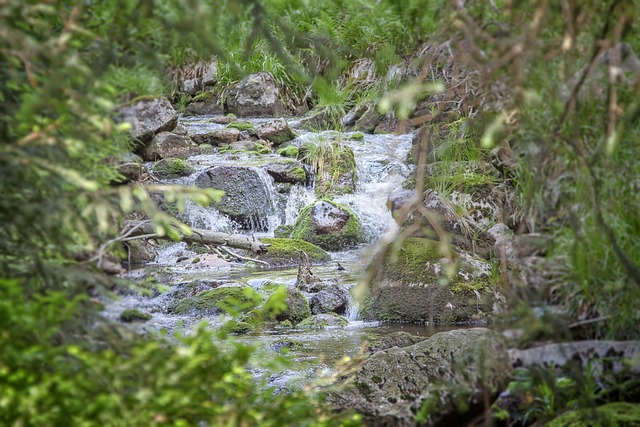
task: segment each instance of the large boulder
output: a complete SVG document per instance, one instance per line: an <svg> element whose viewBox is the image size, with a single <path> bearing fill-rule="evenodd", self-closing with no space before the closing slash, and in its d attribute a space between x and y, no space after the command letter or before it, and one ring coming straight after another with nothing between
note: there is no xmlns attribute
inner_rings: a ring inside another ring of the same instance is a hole
<svg viewBox="0 0 640 427"><path fill-rule="evenodd" d="M275 80L268 72L260 72L248 76L240 82L228 92L226 100L228 111L240 117L257 116L276 116L281 115L286 111L280 97L280 93Z"/></svg>
<svg viewBox="0 0 640 427"><path fill-rule="evenodd" d="M313 296L310 301L311 312L315 315L317 314L334 313L342 315L346 313L347 311L350 299L350 295L348 291L337 285L330 285Z"/></svg>
<svg viewBox="0 0 640 427"><path fill-rule="evenodd" d="M161 132L153 137L152 141L139 151L145 161L155 161L166 158L174 157L184 159L192 155L198 154L199 151L197 145L188 136L180 135L170 132Z"/></svg>
<svg viewBox="0 0 640 427"><path fill-rule="evenodd" d="M266 231L269 226L269 216L273 214L274 208L274 203L269 192L265 178L257 168L246 166L218 165L203 172L195 180L195 185L201 188L215 188L226 192L222 199L213 203L218 210L245 228L255 230Z"/></svg>
<svg viewBox="0 0 640 427"><path fill-rule="evenodd" d="M178 300L169 305L168 309L169 313L180 314L212 315L221 313L230 309L247 312L256 307L261 301L261 296L252 288L248 286L223 285L213 289L203 291L192 297L186 297Z"/></svg>
<svg viewBox="0 0 640 427"><path fill-rule="evenodd" d="M297 135L284 119L280 118L273 121L266 122L260 125L255 128L257 134L260 139L270 141L275 147L286 142L293 140Z"/></svg>
<svg viewBox="0 0 640 427"><path fill-rule="evenodd" d="M494 296L490 279L491 266L486 261L474 258L464 253L452 253L453 259L445 257L441 254L442 243L433 240L422 238L407 238L396 252L390 248L371 284L371 289L364 299L361 314L365 320L393 321L415 323L448 324L483 320L493 309Z"/></svg>
<svg viewBox="0 0 640 427"><path fill-rule="evenodd" d="M393 348L373 354L355 374L346 388L329 396L329 402L340 409L354 409L363 415L367 426L396 426L401 427L462 425L484 411L486 402L491 402L508 384L511 369L506 347L499 334L484 328L476 328L438 333L426 340L403 348Z"/></svg>
<svg viewBox="0 0 640 427"><path fill-rule="evenodd" d="M304 183L307 179L307 174L303 165L299 162L292 160L286 160L265 164L267 165L263 166L267 173L272 176L275 182L290 183Z"/></svg>
<svg viewBox="0 0 640 427"><path fill-rule="evenodd" d="M322 199L304 208L300 213L293 226L291 238L304 240L317 245L326 250L335 251L352 247L363 241L363 233L360 221L354 213L347 207L326 199Z"/></svg>
<svg viewBox="0 0 640 427"><path fill-rule="evenodd" d="M178 115L169 101L165 98L142 98L133 101L118 109L116 116L117 122L128 122L131 126L130 135L135 140L142 144L149 142L155 134L165 131L171 131L176 127L178 120Z"/></svg>

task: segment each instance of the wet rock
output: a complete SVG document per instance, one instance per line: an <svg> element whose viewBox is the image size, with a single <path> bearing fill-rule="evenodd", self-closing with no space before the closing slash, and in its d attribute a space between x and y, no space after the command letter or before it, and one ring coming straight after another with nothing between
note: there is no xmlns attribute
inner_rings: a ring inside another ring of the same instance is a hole
<svg viewBox="0 0 640 427"><path fill-rule="evenodd" d="M343 327L348 325L348 320L343 317L336 314L317 314L309 317L297 325L298 328L305 329L324 329L328 327Z"/></svg>
<svg viewBox="0 0 640 427"><path fill-rule="evenodd" d="M277 116L282 115L285 111L276 82L272 76L266 72L260 72L251 75L242 80L233 88L229 91L226 99L228 111L240 117L257 116L255 117L268 116Z"/></svg>
<svg viewBox="0 0 640 427"><path fill-rule="evenodd" d="M293 350L297 350L303 347L303 343L297 340L288 338L284 338L277 341L270 346L275 352L280 352L284 349Z"/></svg>
<svg viewBox="0 0 640 427"><path fill-rule="evenodd" d="M168 159L163 159L154 164L153 168L153 172L158 178L165 179L172 179L177 178L183 176L187 176L193 173L193 168L187 165L184 160L176 158L166 158Z"/></svg>
<svg viewBox="0 0 640 427"><path fill-rule="evenodd" d="M491 402L508 383L510 374L510 366L506 347L497 333L483 328L476 328L438 333L426 340L407 347L390 349L373 354L355 374L346 388L330 395L328 402L340 409L354 409L364 415L365 424L369 426L431 426L464 425L485 410L486 401ZM423 412L427 418L418 424L416 417L417 412Z"/></svg>
<svg viewBox="0 0 640 427"><path fill-rule="evenodd" d="M264 166L267 173L273 177L275 182L294 183L304 183L307 179L307 175L305 169L301 163L296 161L280 161L275 163L270 163Z"/></svg>
<svg viewBox="0 0 640 427"><path fill-rule="evenodd" d="M399 122L392 111L391 111L382 117L379 124L375 127L374 132L375 134L394 133L399 131ZM408 125L404 130L404 132L408 132L411 129Z"/></svg>
<svg viewBox="0 0 640 427"><path fill-rule="evenodd" d="M190 136L196 144L208 144L213 146L217 146L223 144L230 144L237 141L240 135L240 131L236 129L232 128L226 128L209 132L194 134Z"/></svg>
<svg viewBox="0 0 640 427"><path fill-rule="evenodd" d="M332 285L322 290L321 290L311 298L310 305L312 314L317 314L334 313L342 315L346 313L349 304L350 296L349 292L341 287L336 285Z"/></svg>
<svg viewBox="0 0 640 427"><path fill-rule="evenodd" d="M130 134L132 138L142 144L149 142L155 134L165 131L170 131L174 129L178 121L178 116L171 104L166 98L140 98L118 109L116 116L117 122L126 122L131 124Z"/></svg>
<svg viewBox="0 0 640 427"><path fill-rule="evenodd" d="M294 128L314 131L330 129L334 129L336 124L341 119L335 116L329 108L318 108L310 111L301 119L295 124Z"/></svg>
<svg viewBox="0 0 640 427"><path fill-rule="evenodd" d="M392 348L401 348L410 346L417 343L425 340L426 338L410 334L406 332L400 331L387 335L383 337L373 345L369 346L369 352L374 353Z"/></svg>
<svg viewBox="0 0 640 427"><path fill-rule="evenodd" d="M474 258L467 254L453 252L453 259L445 258L441 253L441 244L433 240L421 238L407 238L396 254L392 250L386 255L378 272L372 281L370 293L364 299L361 313L364 320L396 321L414 323L447 324L477 321L485 318L493 309L494 296L489 278L491 267L486 261Z"/></svg>
<svg viewBox="0 0 640 427"><path fill-rule="evenodd" d="M298 265L300 257L300 251L304 251L308 256L311 263L318 264L330 260L330 256L321 248L308 242L302 240L285 238L261 238L262 242L271 245L265 254L256 255L256 258L267 262L272 266L294 266Z"/></svg>
<svg viewBox="0 0 640 427"><path fill-rule="evenodd" d="M144 240L132 240L124 243L127 254L123 257L124 261L130 265L136 265L151 262L155 259L156 254L151 242Z"/></svg>
<svg viewBox="0 0 640 427"><path fill-rule="evenodd" d="M203 76L202 81L203 86L214 86L217 82L217 75L218 67L216 61L211 61L206 64L206 70Z"/></svg>
<svg viewBox="0 0 640 427"><path fill-rule="evenodd" d="M198 147L188 136L180 135L170 132L161 132L153 137L152 141L147 145L141 149L140 153L145 161L154 161L172 157L185 159L190 156L198 153Z"/></svg>
<svg viewBox="0 0 640 427"><path fill-rule="evenodd" d="M221 201L214 201L213 205L220 211L225 214L244 227L256 230L266 230L268 226L268 217L273 211L273 204L265 182L258 169L245 166L220 165L211 168L201 173L195 181L195 185L201 188L215 188L226 192Z"/></svg>
<svg viewBox="0 0 640 427"><path fill-rule="evenodd" d="M319 246L326 250L341 250L354 246L363 241L362 227L358 218L349 208L329 200L320 200L315 203L304 208L300 213L293 226L292 237L310 242Z"/></svg>
<svg viewBox="0 0 640 427"><path fill-rule="evenodd" d="M184 124L178 123L172 132L175 134L185 136L188 134L188 129L183 125Z"/></svg>
<svg viewBox="0 0 640 427"><path fill-rule="evenodd" d="M297 135L284 119L281 118L276 120L264 123L256 127L256 133L260 139L270 141L275 146L277 146L294 139Z"/></svg>

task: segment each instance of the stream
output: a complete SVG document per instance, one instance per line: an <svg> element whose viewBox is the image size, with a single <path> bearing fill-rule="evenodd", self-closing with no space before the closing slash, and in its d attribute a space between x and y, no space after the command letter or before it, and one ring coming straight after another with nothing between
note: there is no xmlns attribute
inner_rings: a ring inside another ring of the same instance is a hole
<svg viewBox="0 0 640 427"><path fill-rule="evenodd" d="M346 289L355 286L368 261L370 248L389 228L397 226L386 206L388 195L412 173L412 168L405 163L411 144L412 134L365 134L363 139L351 138L349 132L342 134L342 141L354 151L357 170L356 190L354 194L338 196L333 200L351 208L361 221L367 243L355 249L330 253L331 261L313 268L314 276L324 280L333 280ZM153 314L152 319L144 323L131 323L130 327L144 334L160 331L189 333L203 318L184 315L167 314L167 308L172 300L172 285L202 280L244 284L261 291L266 282L282 283L294 287L298 268L263 269L247 263L228 262L194 253L183 243L163 243L154 262L128 272L125 277L134 281L155 280L165 286L167 292L148 295L130 294L108 302L104 314L108 319L117 320L120 313L127 308L134 308ZM266 351L278 351L277 342L284 338L296 340L302 346L290 352L294 363L286 372L276 375L260 371L276 389L298 382L304 382L330 372L343 356L355 356L368 344L386 334L402 331L425 337L449 328L436 328L424 325L384 324L359 320L357 303L352 302L345 316L349 322L344 328L331 327L320 330L282 329L268 330L235 337L238 341L256 345ZM275 153L260 156L241 152L237 153L218 153L190 156L186 162L195 172L186 177L162 181L169 184L193 185L198 175L210 167L220 165L251 166L258 170L269 198L270 210L243 229L213 207L203 207L190 202L180 218L192 227L225 232L237 232L258 237L273 237L277 226L293 224L300 210L316 200L312 182L306 186L297 184L291 186L286 192L278 191L272 177L259 167L283 158ZM210 123L210 116L181 117L180 122L192 134L223 128L227 125ZM338 132L328 131L317 133L298 130L299 136L290 144L298 146L313 138L335 138ZM226 315L203 317L214 328L230 318ZM255 125L272 119L242 119ZM297 119L289 119L289 125L295 125ZM338 263L345 268L338 270Z"/></svg>

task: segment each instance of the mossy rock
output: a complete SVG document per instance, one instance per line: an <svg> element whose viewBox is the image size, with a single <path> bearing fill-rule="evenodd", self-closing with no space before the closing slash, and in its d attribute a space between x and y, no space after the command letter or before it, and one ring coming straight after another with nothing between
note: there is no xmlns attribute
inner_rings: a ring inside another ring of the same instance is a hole
<svg viewBox="0 0 640 427"><path fill-rule="evenodd" d="M308 317L297 325L297 328L304 329L316 329L314 330L324 329L328 327L344 327L348 325L348 320L343 317L333 313L329 313L327 314L320 314Z"/></svg>
<svg viewBox="0 0 640 427"><path fill-rule="evenodd" d="M640 404L636 403L617 402L603 405L593 409L586 409L570 411L546 424L549 427L640 427Z"/></svg>
<svg viewBox="0 0 640 427"><path fill-rule="evenodd" d="M293 158L297 158L299 153L299 148L295 146L291 145L290 146L284 147L277 150L276 153L281 156L286 157Z"/></svg>
<svg viewBox="0 0 640 427"><path fill-rule="evenodd" d="M364 140L364 133L362 132L356 132L350 135L350 139L360 141Z"/></svg>
<svg viewBox="0 0 640 427"><path fill-rule="evenodd" d="M311 315L309 303L299 290L290 288L286 288L286 293L287 295L284 302L286 308L282 311L276 314L275 318L278 322L289 321L294 325L305 319ZM273 294L264 304L268 306L271 298L276 298Z"/></svg>
<svg viewBox="0 0 640 427"><path fill-rule="evenodd" d="M170 313L179 314L187 314L192 313L205 315L218 313L229 310L238 310L242 312L246 312L252 309L261 302L261 297L253 288L246 286L222 286L217 288L201 292L194 297L182 298L171 305L168 309Z"/></svg>
<svg viewBox="0 0 640 427"><path fill-rule="evenodd" d="M152 318L152 315L147 313L142 312L136 309L125 309L120 315L120 321L128 323L138 321L146 322Z"/></svg>
<svg viewBox="0 0 640 427"><path fill-rule="evenodd" d="M189 175L195 170L189 166L188 166L184 160L176 158L166 158L168 159L163 159L155 163L153 167L153 171L156 176L160 178L166 178L171 179Z"/></svg>
<svg viewBox="0 0 640 427"><path fill-rule="evenodd" d="M290 238L291 236L292 229L292 225L279 225L274 231L274 236L277 238Z"/></svg>
<svg viewBox="0 0 640 427"><path fill-rule="evenodd" d="M359 219L351 209L345 206L327 199L322 199L304 208L300 213L293 226L291 233L292 238L304 240L319 246L325 250L334 251L344 250L355 246L363 241L363 230ZM328 227L326 220L333 221Z"/></svg>
<svg viewBox="0 0 640 427"><path fill-rule="evenodd" d="M391 249L384 259L379 272L371 283L371 289L364 299L361 313L364 319L397 322L446 324L467 323L486 319L487 314L492 310L494 297L489 277L490 265L485 261L466 255L455 254L454 264L444 258L440 251L441 243L433 240L420 238L407 238L397 252Z"/></svg>
<svg viewBox="0 0 640 427"><path fill-rule="evenodd" d="M316 264L329 261L330 257L326 251L315 245L305 241L297 239L279 238L262 238L261 242L272 245L268 249L267 253L257 256L258 259L268 262L273 266L293 266L298 265L300 257L299 252L303 251L309 256L310 262Z"/></svg>
<svg viewBox="0 0 640 427"><path fill-rule="evenodd" d="M356 165L354 153L352 149L338 141L330 141L328 142L324 141L312 142L308 142L300 146L298 155L298 159L310 165L314 170L316 177L314 186L317 197L330 197L338 195L351 194L355 193L356 173Z"/></svg>
<svg viewBox="0 0 640 427"><path fill-rule="evenodd" d="M227 128L232 128L237 129L241 131L245 131L254 130L255 128L253 124L249 122L245 121L233 121L227 125Z"/></svg>
<svg viewBox="0 0 640 427"><path fill-rule="evenodd" d="M214 147L212 145L208 144L204 143L206 144L200 144L198 147L200 154L208 155L209 154L213 154L215 151Z"/></svg>

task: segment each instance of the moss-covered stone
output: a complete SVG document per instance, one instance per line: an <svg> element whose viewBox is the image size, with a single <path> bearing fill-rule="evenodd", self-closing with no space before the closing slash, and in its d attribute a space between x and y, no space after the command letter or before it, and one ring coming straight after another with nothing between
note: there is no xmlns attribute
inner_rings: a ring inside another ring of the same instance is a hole
<svg viewBox="0 0 640 427"><path fill-rule="evenodd" d="M352 194L355 192L356 174L356 166L355 157L352 149L337 140L333 141L327 141L309 142L302 145L299 149L298 159L300 159L311 166L316 175L315 184L315 192L318 197L328 197L346 194Z"/></svg>
<svg viewBox="0 0 640 427"><path fill-rule="evenodd" d="M198 147L200 154L213 154L214 152L214 148L212 145L208 144L204 143L206 144L200 144Z"/></svg>
<svg viewBox="0 0 640 427"><path fill-rule="evenodd" d="M297 325L298 328L305 329L324 329L328 327L344 327L348 325L348 320L343 317L333 313L329 313L327 314L320 314L308 317Z"/></svg>
<svg viewBox="0 0 640 427"><path fill-rule="evenodd" d="M286 290L286 297L284 303L286 308L275 315L275 319L280 322L288 320L295 325L311 315L309 303L299 290L288 288ZM269 307L270 299L277 297L273 295L266 301L265 305Z"/></svg>
<svg viewBox="0 0 640 427"><path fill-rule="evenodd" d="M120 320L128 323L138 321L147 321L151 319L153 315L146 313L142 312L136 309L125 309L120 315Z"/></svg>
<svg viewBox="0 0 640 427"><path fill-rule="evenodd" d="M306 207L301 211L293 226L291 233L292 238L304 240L319 246L325 250L334 251L343 250L354 246L363 241L362 228L360 221L353 211L349 208L345 206L330 200L322 199L314 204ZM314 206L325 203L347 214L346 221L341 227L337 227L334 231L329 231L324 229L320 229L314 218Z"/></svg>
<svg viewBox="0 0 640 427"><path fill-rule="evenodd" d="M194 297L189 297L178 300L169 307L169 312L177 314L186 314L190 313L201 314L216 314L228 309L246 312L250 310L260 303L261 297L257 292L250 287L244 286L223 286L199 293Z"/></svg>
<svg viewBox="0 0 640 427"><path fill-rule="evenodd" d="M484 319L493 306L493 295L488 274L490 266L484 261L465 256L457 255L453 261L444 258L440 251L441 243L433 240L420 238L407 238L398 251L391 250L382 263L381 269L372 282L370 292L365 296L362 306L362 315L364 319L371 320L448 324L470 322Z"/></svg>
<svg viewBox="0 0 640 427"><path fill-rule="evenodd" d="M274 231L274 236L277 238L290 238L291 236L292 229L292 225L279 225Z"/></svg>
<svg viewBox="0 0 640 427"><path fill-rule="evenodd" d="M303 347L303 343L301 341L289 338L284 338L274 342L270 347L275 351L281 352L286 351L293 351L301 349Z"/></svg>
<svg viewBox="0 0 640 427"><path fill-rule="evenodd" d="M311 263L321 263L330 260L330 256L321 248L308 242L298 239L276 238L264 238L260 241L271 245L268 249L267 253L257 256L258 259L266 261L275 266L293 266L299 264L299 252L304 251L309 256Z"/></svg>
<svg viewBox="0 0 640 427"><path fill-rule="evenodd" d="M350 135L350 137L351 139L361 141L364 139L364 133L362 132L356 132Z"/></svg>
<svg viewBox="0 0 640 427"><path fill-rule="evenodd" d="M254 126L252 123L245 121L233 121L227 125L227 128L233 128L242 131L254 130Z"/></svg>
<svg viewBox="0 0 640 427"><path fill-rule="evenodd" d="M298 157L299 151L298 147L291 145L289 146L278 149L276 153L281 156L286 157L294 158Z"/></svg>
<svg viewBox="0 0 640 427"><path fill-rule="evenodd" d="M586 409L571 411L555 419L547 424L548 427L614 427L640 427L640 404L636 403L617 402L603 405L593 409Z"/></svg>
<svg viewBox="0 0 640 427"><path fill-rule="evenodd" d="M176 158L166 158L168 159L163 159L154 164L153 171L156 176L160 178L168 178L170 179L188 175L193 173L193 168L189 167L184 160Z"/></svg>
<svg viewBox="0 0 640 427"><path fill-rule="evenodd" d="M256 150L257 154L262 155L271 153L271 150L267 147L264 145L260 143L256 143Z"/></svg>

